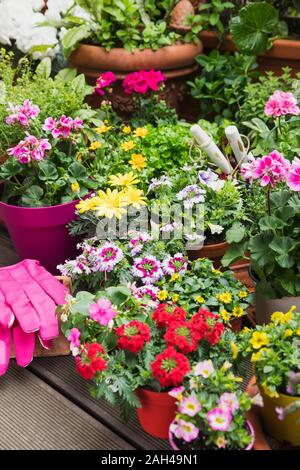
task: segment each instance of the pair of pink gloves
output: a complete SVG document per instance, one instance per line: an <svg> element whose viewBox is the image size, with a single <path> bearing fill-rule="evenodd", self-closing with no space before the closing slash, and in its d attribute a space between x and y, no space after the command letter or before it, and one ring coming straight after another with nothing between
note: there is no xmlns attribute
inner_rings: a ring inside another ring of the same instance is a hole
<svg viewBox="0 0 300 470"><path fill-rule="evenodd" d="M58 322L56 314L56 306L65 303L65 298L68 291L59 281L35 261L27 259L13 266L0 268L0 376L5 374L8 367L11 351L11 341L13 336L16 361L19 366L25 367L32 361L35 345L35 332L37 332L41 343L47 349L51 348L52 340L57 337L59 333Z"/></svg>

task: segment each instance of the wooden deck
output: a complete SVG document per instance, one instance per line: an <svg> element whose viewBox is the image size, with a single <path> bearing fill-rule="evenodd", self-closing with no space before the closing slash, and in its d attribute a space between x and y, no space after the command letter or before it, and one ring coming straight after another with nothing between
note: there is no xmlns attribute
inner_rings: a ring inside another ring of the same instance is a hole
<svg viewBox="0 0 300 470"><path fill-rule="evenodd" d="M152 438L141 430L136 417L132 418L129 423L125 423L121 420L117 411L105 402L95 400L90 396L87 383L75 372L74 359L70 357L39 358L34 359L30 366L25 369L16 366L15 361L11 360L8 373L0 379L0 450L106 450L123 450L142 449L147 450L170 449L167 441ZM0 227L0 266L10 265L19 261L4 229Z"/></svg>

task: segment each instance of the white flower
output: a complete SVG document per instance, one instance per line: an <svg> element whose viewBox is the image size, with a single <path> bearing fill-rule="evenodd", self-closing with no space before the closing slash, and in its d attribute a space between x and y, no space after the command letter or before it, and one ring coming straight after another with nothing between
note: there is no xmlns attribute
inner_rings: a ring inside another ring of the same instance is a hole
<svg viewBox="0 0 300 470"><path fill-rule="evenodd" d="M67 322L68 318L69 317L65 314L62 314L60 317L60 318L63 323Z"/></svg>
<svg viewBox="0 0 300 470"><path fill-rule="evenodd" d="M251 403L254 405L256 405L260 407L263 407L264 405L262 396L259 393L257 394L253 397L251 399Z"/></svg>
<svg viewBox="0 0 300 470"><path fill-rule="evenodd" d="M208 225L210 229L212 234L219 234L223 232L224 228L223 226L216 224L208 224Z"/></svg>
<svg viewBox="0 0 300 470"><path fill-rule="evenodd" d="M72 347L72 355L75 357L79 355L80 353L80 351L78 347L74 347L73 349Z"/></svg>
<svg viewBox="0 0 300 470"><path fill-rule="evenodd" d="M212 181L208 183L207 182L207 186L211 188L212 189L217 192L221 190L224 187L225 181L220 179L216 181Z"/></svg>

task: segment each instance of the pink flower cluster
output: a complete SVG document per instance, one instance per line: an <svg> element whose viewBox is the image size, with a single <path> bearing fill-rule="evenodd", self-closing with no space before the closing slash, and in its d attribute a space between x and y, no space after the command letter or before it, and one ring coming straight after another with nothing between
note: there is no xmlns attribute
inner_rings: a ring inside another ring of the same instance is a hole
<svg viewBox="0 0 300 470"><path fill-rule="evenodd" d="M143 250L144 246L144 244L151 240L151 236L147 233L146 232L130 231L128 235L130 236L130 239L128 243L128 247L131 251L131 255L134 256L138 254Z"/></svg>
<svg viewBox="0 0 300 470"><path fill-rule="evenodd" d="M117 315L117 311L113 309L112 304L109 299L105 298L101 298L95 303L90 305L89 309L90 317L97 322L102 326L107 326L112 319Z"/></svg>
<svg viewBox="0 0 300 470"><path fill-rule="evenodd" d="M6 122L9 126L15 123L15 122L19 122L24 127L28 126L30 119L35 119L40 112L40 108L36 105L32 104L30 100L26 99L22 105L14 106L10 104L7 111L11 113L10 115L6 117Z"/></svg>
<svg viewBox="0 0 300 470"><path fill-rule="evenodd" d="M296 157L295 157L290 167L287 177L287 184L290 189L294 191L300 191L300 159Z"/></svg>
<svg viewBox="0 0 300 470"><path fill-rule="evenodd" d="M143 258L136 258L132 268L132 272L133 276L140 278L144 284L151 284L155 283L163 276L163 272L161 268L161 262L151 255L148 255Z"/></svg>
<svg viewBox="0 0 300 470"><path fill-rule="evenodd" d="M45 152L51 149L51 145L47 139L38 139L34 136L27 133L26 138L18 143L15 147L8 149L8 154L14 156L20 163L24 164L28 164L32 160L41 161L45 156Z"/></svg>
<svg viewBox="0 0 300 470"><path fill-rule="evenodd" d="M160 71L151 70L147 71L142 70L138 72L133 72L126 76L122 83L123 88L126 94L138 93L139 94L145 94L149 91L153 91L155 92L158 90L161 83L167 79Z"/></svg>
<svg viewBox="0 0 300 470"><path fill-rule="evenodd" d="M102 97L105 93L105 88L109 87L112 83L116 81L117 79L114 73L109 71L101 74L98 79L97 78L95 89L94 87L94 92Z"/></svg>
<svg viewBox="0 0 300 470"><path fill-rule="evenodd" d="M182 254L180 253L176 253L173 257L171 256L167 256L167 257L162 264L162 267L165 274L169 274L169 275L181 273L181 274L185 273L186 270L188 265L186 260Z"/></svg>
<svg viewBox="0 0 300 470"><path fill-rule="evenodd" d="M270 97L267 102L265 106L264 111L267 116L274 117L279 117L283 115L287 115L290 114L295 115L299 115L300 109L297 105L297 100L293 94L289 92L284 92L277 89Z"/></svg>
<svg viewBox="0 0 300 470"><path fill-rule="evenodd" d="M282 182L286 182L290 169L290 162L283 157L278 151L273 151L267 155L260 158L249 157L249 161L241 166L241 175L251 183L255 180L260 180L260 185L264 187L268 185L274 187L276 183Z"/></svg>
<svg viewBox="0 0 300 470"><path fill-rule="evenodd" d="M52 135L55 139L62 138L67 139L72 131L75 131L83 128L83 121L77 117L73 119L64 115L58 120L55 120L51 117L46 118L42 129L46 131L51 131Z"/></svg>

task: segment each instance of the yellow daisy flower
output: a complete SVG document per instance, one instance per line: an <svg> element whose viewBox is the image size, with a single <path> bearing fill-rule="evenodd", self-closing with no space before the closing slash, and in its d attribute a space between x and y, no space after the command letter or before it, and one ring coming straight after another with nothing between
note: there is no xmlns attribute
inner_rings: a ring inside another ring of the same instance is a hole
<svg viewBox="0 0 300 470"><path fill-rule="evenodd" d="M140 127L138 128L134 131L134 135L137 137L145 138L148 134L148 130L145 128Z"/></svg>
<svg viewBox="0 0 300 470"><path fill-rule="evenodd" d="M172 302L176 303L176 301L177 303L180 297L178 294L173 294L172 298Z"/></svg>
<svg viewBox="0 0 300 470"><path fill-rule="evenodd" d="M284 339L293 335L293 331L292 329L288 329L284 332L283 337Z"/></svg>
<svg viewBox="0 0 300 470"><path fill-rule="evenodd" d="M242 316L243 316L244 312L243 308L240 306L234 306L233 310L232 311L233 316L237 317L238 318Z"/></svg>
<svg viewBox="0 0 300 470"><path fill-rule="evenodd" d="M178 273L175 273L171 275L170 281L174 282L175 281L180 277Z"/></svg>
<svg viewBox="0 0 300 470"><path fill-rule="evenodd" d="M71 189L73 193L79 192L80 190L80 186L78 182L77 181L71 184Z"/></svg>
<svg viewBox="0 0 300 470"><path fill-rule="evenodd" d="M113 187L114 186L128 187L136 184L140 181L134 176L133 172L128 172L130 173L113 175L109 177L110 183Z"/></svg>
<svg viewBox="0 0 300 470"><path fill-rule="evenodd" d="M99 149L102 145L102 143L98 141L93 141L95 142L92 142L89 148L91 150L95 150Z"/></svg>
<svg viewBox="0 0 300 470"><path fill-rule="evenodd" d="M112 130L112 126L108 126L105 124L101 126L100 126L96 128L95 127L95 132L99 134L103 134L108 132L111 128Z"/></svg>
<svg viewBox="0 0 300 470"><path fill-rule="evenodd" d="M129 124L128 126L124 126L122 130L124 134L128 134L127 135L131 133L131 127Z"/></svg>
<svg viewBox="0 0 300 470"><path fill-rule="evenodd" d="M205 299L200 295L198 295L195 299L197 303L201 304L205 302Z"/></svg>
<svg viewBox="0 0 300 470"><path fill-rule="evenodd" d="M129 151L133 149L136 145L132 140L128 141L127 141L122 144L121 143L121 148L125 151Z"/></svg>
<svg viewBox="0 0 300 470"><path fill-rule="evenodd" d="M260 349L261 347L266 345L269 344L269 340L267 334L264 332L259 331L255 331L252 335L252 336L249 342L251 342L250 343L254 349Z"/></svg>
<svg viewBox="0 0 300 470"><path fill-rule="evenodd" d="M248 292L245 290L241 290L243 291L239 291L238 296L242 299L247 297L248 296Z"/></svg>
<svg viewBox="0 0 300 470"><path fill-rule="evenodd" d="M143 191L132 187L128 187L123 193L124 199L125 200L127 205L131 205L135 208L139 210L140 206L147 205L146 199L143 193Z"/></svg>
<svg viewBox="0 0 300 470"><path fill-rule="evenodd" d="M168 297L168 291L166 290L162 290L158 292L157 296L158 300L162 301L167 299Z"/></svg>
<svg viewBox="0 0 300 470"><path fill-rule="evenodd" d="M84 199L86 200L81 200L76 206L77 211L81 214L82 214L91 210L93 205L91 201L91 199Z"/></svg>
<svg viewBox="0 0 300 470"><path fill-rule="evenodd" d="M98 191L97 204L96 210L99 217L106 217L110 219L114 217L121 219L122 215L126 213L126 209L123 207L127 205L127 203L124 197L124 193L117 190L116 189L112 190L108 188L105 193L103 190Z"/></svg>
<svg viewBox="0 0 300 470"><path fill-rule="evenodd" d="M226 322L230 320L231 316L230 312L226 311L228 310L222 309L221 308L220 314L221 318L225 321L226 321Z"/></svg>
<svg viewBox="0 0 300 470"><path fill-rule="evenodd" d="M216 295L216 299L224 303L225 304L230 304L232 301L232 294L229 292L224 292L226 293L218 294Z"/></svg>
<svg viewBox="0 0 300 470"><path fill-rule="evenodd" d="M147 161L145 157L141 154L135 154L135 153L131 155L131 159L129 160L129 164L131 165L133 169L138 170L140 170L146 167L147 165Z"/></svg>
<svg viewBox="0 0 300 470"><path fill-rule="evenodd" d="M236 359L238 355L239 351L238 347L232 340L230 344L233 360L234 359Z"/></svg>

